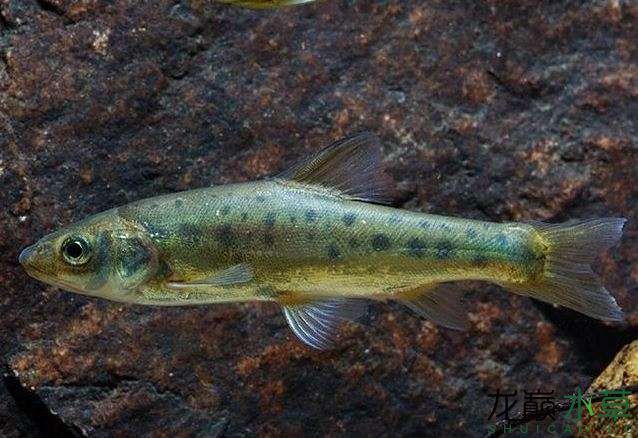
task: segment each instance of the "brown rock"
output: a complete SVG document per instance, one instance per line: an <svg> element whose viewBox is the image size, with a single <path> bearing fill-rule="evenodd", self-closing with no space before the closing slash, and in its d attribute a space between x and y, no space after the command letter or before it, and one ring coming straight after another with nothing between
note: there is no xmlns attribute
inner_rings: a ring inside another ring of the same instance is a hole
<svg viewBox="0 0 638 438"><path fill-rule="evenodd" d="M632 437L638 435L638 395L621 396L618 413L622 416L613 419L612 411L604 407L602 403L593 404L594 416L584 415L582 427L576 435L580 437L597 438ZM622 349L608 366L594 381L588 390L589 393L595 393L605 390L613 390L638 384L638 341L634 341ZM628 405L625 405L623 399L628 401Z"/></svg>
<svg viewBox="0 0 638 438"><path fill-rule="evenodd" d="M491 406L487 393L500 388L545 389L568 394L598 374L621 346L634 339L638 318L636 286L638 256L638 128L636 66L638 8L632 2L506 1L329 0L279 11L247 11L204 0L172 1L3 0L0 4L0 301L0 357L7 371L0 389L0 436L16 436L52 430L62 433L127 436L159 431L168 435L404 435L483 436ZM482 284L473 285L467 301L472 330L460 334L421 321L399 305L374 304L364 323L344 326L337 349L327 353L311 352L293 339L276 305L254 304L175 309L129 307L61 292L27 277L16 262L20 249L51 230L117 205L161 193L256 178L283 170L297 159L347 134L371 129L383 139L388 167L403 194L398 205L409 209L497 221L623 216L629 219L620 249L604 255L596 268L627 314L627 324L611 326Z"/></svg>

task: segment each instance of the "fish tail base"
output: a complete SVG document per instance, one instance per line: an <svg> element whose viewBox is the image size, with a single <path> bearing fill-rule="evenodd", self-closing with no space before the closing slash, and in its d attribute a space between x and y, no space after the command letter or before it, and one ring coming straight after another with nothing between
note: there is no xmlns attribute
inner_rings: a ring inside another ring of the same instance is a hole
<svg viewBox="0 0 638 438"><path fill-rule="evenodd" d="M509 290L547 302L564 306L594 318L605 321L622 321L625 316L613 297L602 284L600 277L592 271L591 265L601 252L615 245L621 237L625 219L621 218L603 218L601 219L571 221L560 224L550 224L539 222L531 223L539 234L541 241L546 248L543 273L534 282L515 284L502 284Z"/></svg>

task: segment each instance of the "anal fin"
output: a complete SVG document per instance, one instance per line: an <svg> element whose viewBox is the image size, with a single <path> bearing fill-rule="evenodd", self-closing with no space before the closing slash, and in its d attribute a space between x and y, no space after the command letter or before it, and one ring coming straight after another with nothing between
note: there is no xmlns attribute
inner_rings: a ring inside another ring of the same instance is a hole
<svg viewBox="0 0 638 438"><path fill-rule="evenodd" d="M324 350L332 346L339 327L344 321L357 319L365 310L365 304L363 300L337 298L298 304L291 304L283 306L284 315L290 327L297 337L306 344L315 349Z"/></svg>
<svg viewBox="0 0 638 438"><path fill-rule="evenodd" d="M463 290L453 283L442 283L440 284L424 286L398 293L396 300L400 302L420 316L430 320L436 324L452 329L461 330L466 330L469 326L466 310L462 304Z"/></svg>

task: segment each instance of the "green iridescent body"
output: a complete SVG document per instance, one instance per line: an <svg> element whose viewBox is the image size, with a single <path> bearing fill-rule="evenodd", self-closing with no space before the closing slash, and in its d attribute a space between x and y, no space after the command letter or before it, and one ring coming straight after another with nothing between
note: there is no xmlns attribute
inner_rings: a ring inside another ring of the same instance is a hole
<svg viewBox="0 0 638 438"><path fill-rule="evenodd" d="M424 214L379 205L391 201L390 182L381 168L380 144L373 135L361 134L332 145L273 179L201 189L141 200L94 216L49 235L23 250L19 259L31 276L71 291L127 303L161 305L181 305L244 301L275 301L281 304L288 324L301 340L315 348L326 348L333 341L339 322L360 314L362 298L398 300L419 314L449 328L467 327L466 311L459 305L463 291L455 285L463 280L484 280L501 285L516 293L565 306L596 318L612 321L622 320L622 311L589 266L599 252L618 242L625 219L607 218L554 224L536 223L494 223Z"/></svg>
<svg viewBox="0 0 638 438"><path fill-rule="evenodd" d="M363 202L347 201L329 194L275 181L264 181L209 188L152 198L117 209L113 213L144 228L159 251L162 266L157 275L142 288L136 302L167 304L201 303L205 302L307 298L323 296L383 296L425 284L455 280L526 281L542 269L542 248L533 227L519 224L500 224L422 214ZM246 262L254 269L254 280L247 283L219 287L214 291L197 287L177 291L164 287L167 281L189 282L210 277L227 267Z"/></svg>

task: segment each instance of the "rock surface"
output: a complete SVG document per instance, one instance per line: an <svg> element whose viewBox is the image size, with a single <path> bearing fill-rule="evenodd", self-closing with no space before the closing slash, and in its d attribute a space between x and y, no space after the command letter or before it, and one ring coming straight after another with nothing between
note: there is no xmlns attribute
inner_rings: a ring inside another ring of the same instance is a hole
<svg viewBox="0 0 638 438"><path fill-rule="evenodd" d="M578 436L590 438L600 438L633 437L638 436L638 396L627 396L628 404L624 404L623 396L618 400L614 401L614 394L608 393L609 401L606 408L602 403L594 404L594 416L584 416L583 426ZM638 385L638 341L634 341L621 350L612 362L592 384L589 389L590 393ZM609 409L611 407L621 407L617 410ZM619 417L613 418L616 411Z"/></svg>
<svg viewBox="0 0 638 438"><path fill-rule="evenodd" d="M271 12L254 12L216 4L208 0L139 2L130 0L1 0L0 13L0 353L6 372L0 388L0 435L17 436L53 431L67 435L126 436L154 431L157 436L272 435L409 434L483 436L493 402L487 395L498 388L572 393L578 385L584 389L623 346L638 336L638 4L632 0L570 1L325 0L312 5ZM623 216L629 219L620 248L603 256L597 268L627 314L626 324L612 326L478 284L467 301L473 328L464 334L438 328L395 305L374 305L364 323L345 326L338 349L322 354L305 349L291 335L275 305L250 304L174 309L132 307L66 294L28 278L16 263L19 250L52 229L116 205L166 192L262 177L288 167L295 159L338 138L367 128L383 138L389 171L403 194L399 205L416 210L499 221Z"/></svg>

